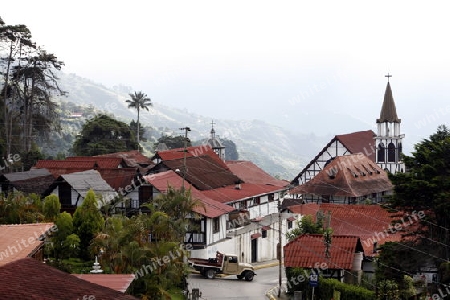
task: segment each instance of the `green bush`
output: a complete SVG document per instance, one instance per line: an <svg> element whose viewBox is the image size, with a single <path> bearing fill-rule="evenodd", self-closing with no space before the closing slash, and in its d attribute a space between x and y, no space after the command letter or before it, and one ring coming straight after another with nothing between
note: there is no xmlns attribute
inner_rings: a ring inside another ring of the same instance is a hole
<svg viewBox="0 0 450 300"><path fill-rule="evenodd" d="M328 300L333 298L334 291L340 291L340 300L375 300L375 293L362 287L343 283L335 279L327 279L319 278L319 284L318 291L320 299Z"/></svg>

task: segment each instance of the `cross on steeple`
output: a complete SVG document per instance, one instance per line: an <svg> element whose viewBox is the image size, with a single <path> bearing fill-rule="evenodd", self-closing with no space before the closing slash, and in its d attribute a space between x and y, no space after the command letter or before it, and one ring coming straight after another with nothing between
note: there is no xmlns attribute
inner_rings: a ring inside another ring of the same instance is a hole
<svg viewBox="0 0 450 300"><path fill-rule="evenodd" d="M389 82L389 78L393 76L388 73L388 74L384 76L388 78L388 82Z"/></svg>
<svg viewBox="0 0 450 300"><path fill-rule="evenodd" d="M213 119L211 122L212 128L213 128L215 123L214 123Z"/></svg>

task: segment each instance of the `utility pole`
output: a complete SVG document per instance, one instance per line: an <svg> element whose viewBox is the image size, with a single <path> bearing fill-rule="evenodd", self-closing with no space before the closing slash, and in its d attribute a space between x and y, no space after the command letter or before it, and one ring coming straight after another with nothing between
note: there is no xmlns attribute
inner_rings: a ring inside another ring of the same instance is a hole
<svg viewBox="0 0 450 300"><path fill-rule="evenodd" d="M187 172L186 161L187 146L188 136L188 132L192 130L188 127L182 127L184 128L180 128L180 130L184 130L185 132L183 156L183 174L182 179L183 177L182 184L182 188L184 194L184 192L185 176Z"/></svg>
<svg viewBox="0 0 450 300"><path fill-rule="evenodd" d="M282 226L281 219L282 221L281 214L281 198L279 198L278 201L278 220L279 226L278 230L279 238L279 242L277 252L278 250L279 266L279 283L278 294L278 298L280 298L281 294L282 274Z"/></svg>

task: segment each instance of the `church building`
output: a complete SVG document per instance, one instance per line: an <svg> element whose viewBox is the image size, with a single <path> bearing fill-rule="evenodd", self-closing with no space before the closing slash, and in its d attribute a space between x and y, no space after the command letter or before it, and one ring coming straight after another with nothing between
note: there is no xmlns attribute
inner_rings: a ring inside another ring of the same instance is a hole
<svg viewBox="0 0 450 300"><path fill-rule="evenodd" d="M313 178L320 172L333 160L339 156L362 153L375 163L382 169L391 173L404 172L405 168L404 164L401 160L402 144L402 140L405 136L401 132L401 120L398 118L390 84L389 79L391 75L385 75L388 79L383 102L379 117L376 121L377 127L377 133L371 130L360 131L347 134L337 135L307 164L291 182L294 185L304 184Z"/></svg>

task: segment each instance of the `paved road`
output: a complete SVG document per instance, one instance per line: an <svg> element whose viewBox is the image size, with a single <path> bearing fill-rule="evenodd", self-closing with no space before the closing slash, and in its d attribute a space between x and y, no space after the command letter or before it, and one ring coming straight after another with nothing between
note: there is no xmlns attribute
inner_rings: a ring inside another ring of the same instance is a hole
<svg viewBox="0 0 450 300"><path fill-rule="evenodd" d="M234 276L228 276L223 278L207 279L200 275L196 274L191 274L188 279L189 287L189 291L193 288L199 288L203 300L228 300L232 299L251 300L259 300L266 299L265 294L268 290L278 285L278 266L256 270L257 274L252 282L248 282L244 280L239 280Z"/></svg>

